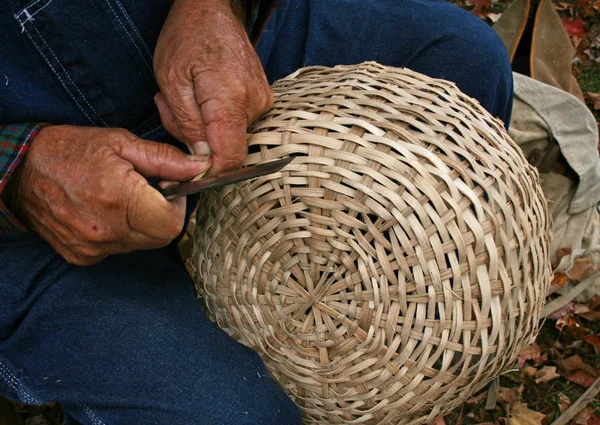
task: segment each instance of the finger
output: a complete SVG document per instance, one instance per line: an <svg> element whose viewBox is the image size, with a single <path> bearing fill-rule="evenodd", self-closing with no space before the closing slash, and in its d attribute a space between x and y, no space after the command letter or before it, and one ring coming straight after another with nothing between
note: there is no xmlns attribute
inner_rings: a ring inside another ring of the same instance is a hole
<svg viewBox="0 0 600 425"><path fill-rule="evenodd" d="M103 260L107 256L104 254L95 252L94 255L88 255L82 252L74 246L68 245L65 243L46 227L40 230L40 236L49 243L50 246L66 261L71 264L79 266L87 266L95 264Z"/></svg>
<svg viewBox="0 0 600 425"><path fill-rule="evenodd" d="M158 191L153 188L141 177L132 185L126 206L127 222L132 232L130 239L134 243L147 249L165 246L181 233L185 219L186 205L186 198L182 197L172 200L165 199Z"/></svg>
<svg viewBox="0 0 600 425"><path fill-rule="evenodd" d="M186 144L190 152L193 152L192 148L186 141L184 137L176 123L175 118L168 104L167 103L163 93L161 91L155 95L154 100L158 110L163 126L167 131L171 135L181 142Z"/></svg>
<svg viewBox="0 0 600 425"><path fill-rule="evenodd" d="M136 171L146 177L157 177L163 180L174 181L180 181L189 180L200 174L205 172L211 167L211 160L209 156L188 155L176 147L168 144L148 141L137 139L122 140L117 151L118 155L133 165Z"/></svg>
<svg viewBox="0 0 600 425"><path fill-rule="evenodd" d="M198 154L195 145L200 142L206 141L206 130L200 107L195 96L195 90L191 80L178 84L171 84L164 87L162 91L163 97L170 111L174 121L184 142L189 147L191 152Z"/></svg>
<svg viewBox="0 0 600 425"><path fill-rule="evenodd" d="M202 104L202 111L207 123L206 127L208 140L212 153L211 157L212 161L212 165L207 175L215 175L228 170L238 168L243 164L247 151L247 142L246 135L248 118L244 109L236 107L231 104L227 104L214 100L210 100Z"/></svg>

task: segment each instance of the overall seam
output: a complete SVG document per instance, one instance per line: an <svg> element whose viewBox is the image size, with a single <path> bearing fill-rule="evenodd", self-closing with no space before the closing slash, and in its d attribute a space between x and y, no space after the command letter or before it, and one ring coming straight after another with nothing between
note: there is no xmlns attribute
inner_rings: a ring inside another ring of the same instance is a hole
<svg viewBox="0 0 600 425"><path fill-rule="evenodd" d="M64 72L68 79L75 88L79 94L83 99L85 103L90 109L98 118L104 126L108 126L106 122L102 118L94 109L74 82L61 63L58 58L43 37L35 25L31 22L32 27L34 28L41 39L59 65L63 72ZM50 63L48 62L50 66L53 70L56 74L56 72Z"/></svg>
<svg viewBox="0 0 600 425"><path fill-rule="evenodd" d="M19 16L23 14L25 11L26 10L32 7L41 1L42 0L37 0L23 9L17 14L14 15L15 18L19 18Z"/></svg>
<svg viewBox="0 0 600 425"><path fill-rule="evenodd" d="M92 420L92 425L107 425L102 421L101 421L97 415L92 411L90 407L86 405L82 405L83 410L86 415Z"/></svg>
<svg viewBox="0 0 600 425"><path fill-rule="evenodd" d="M120 0L115 0L116 5L121 11L123 15L129 23L135 35L136 35L145 51L146 51L150 59L154 58L153 57L153 53L151 52L149 47L143 38L140 32L125 9Z"/></svg>
<svg viewBox="0 0 600 425"><path fill-rule="evenodd" d="M111 6L110 0L105 0L105 1L110 8L112 12L115 16L125 32L138 52L142 58L145 64L150 71L152 75L154 75L152 67L149 64L144 55L126 27L120 17L117 13L112 5Z"/></svg>
<svg viewBox="0 0 600 425"><path fill-rule="evenodd" d="M27 11L33 4L30 6L26 8L20 12L25 13L25 17L28 18L23 22L21 22L21 25L25 25L28 21L33 21L33 17L39 13L46 8L49 4L53 2L55 0L48 0L48 3L47 3L31 14Z"/></svg>
<svg viewBox="0 0 600 425"><path fill-rule="evenodd" d="M23 27L25 32L30 40L41 55L45 61L52 70L59 80L67 92L87 119L93 124L95 124L94 120L89 116L83 107L76 98L71 92L68 87L64 82L60 75L55 69L47 57L39 46L35 41L31 35L29 30Z"/></svg>
<svg viewBox="0 0 600 425"><path fill-rule="evenodd" d="M29 403L33 405L42 405L43 403L27 393L22 389L20 383L16 377L4 364L0 362L0 376L3 378L4 382L18 394L24 402Z"/></svg>
<svg viewBox="0 0 600 425"><path fill-rule="evenodd" d="M143 138L148 136L149 135L154 133L163 128L163 127L161 124L153 129L148 131L140 136L140 138Z"/></svg>

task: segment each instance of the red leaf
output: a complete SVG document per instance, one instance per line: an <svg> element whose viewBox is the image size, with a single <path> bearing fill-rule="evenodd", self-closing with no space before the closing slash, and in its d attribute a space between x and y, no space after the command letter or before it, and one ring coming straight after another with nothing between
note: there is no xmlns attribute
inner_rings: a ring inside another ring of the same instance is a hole
<svg viewBox="0 0 600 425"><path fill-rule="evenodd" d="M585 336L584 335L583 340L590 344L594 346L595 348L600 349L600 335L594 335L592 336Z"/></svg>
<svg viewBox="0 0 600 425"><path fill-rule="evenodd" d="M485 17L485 13L487 13L491 7L491 0L466 0L466 5L470 6L474 6L474 8L470 12L477 16L482 18Z"/></svg>
<svg viewBox="0 0 600 425"><path fill-rule="evenodd" d="M599 309L600 311L600 295L594 295L594 296L590 301L588 305L591 310L595 310Z"/></svg>
<svg viewBox="0 0 600 425"><path fill-rule="evenodd" d="M578 18L573 19L567 18L561 18L562 22L570 37L574 37L585 38L587 35L582 20Z"/></svg>
<svg viewBox="0 0 600 425"><path fill-rule="evenodd" d="M594 383L595 379L583 371L582 370L578 370L574 372L567 375L567 379L571 382L582 386L588 388Z"/></svg>
<svg viewBox="0 0 600 425"><path fill-rule="evenodd" d="M594 263L592 258L588 257L579 257L574 260L573 267L566 273L568 278L575 281L581 281L588 277L592 273L597 269Z"/></svg>
<svg viewBox="0 0 600 425"><path fill-rule="evenodd" d="M551 286L559 286L557 287L564 286L568 281L568 276L563 272L556 272L554 275L553 280L552 278Z"/></svg>

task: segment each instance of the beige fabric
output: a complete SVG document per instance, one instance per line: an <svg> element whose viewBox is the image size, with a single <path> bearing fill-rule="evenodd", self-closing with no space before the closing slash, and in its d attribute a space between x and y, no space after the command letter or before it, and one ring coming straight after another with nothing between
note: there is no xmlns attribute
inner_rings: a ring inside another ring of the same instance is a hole
<svg viewBox="0 0 600 425"><path fill-rule="evenodd" d="M570 179L555 173L549 173L541 176L543 180L542 188L549 199L549 211L554 221L554 238L551 249L552 261L555 261L555 253L558 248L571 245L572 250L592 257L595 265L600 266L600 213L597 207L590 208L578 213L570 214L568 210L575 192L576 184ZM596 294L600 294L600 276L598 276L588 289L578 296L579 301L588 301Z"/></svg>
<svg viewBox="0 0 600 425"><path fill-rule="evenodd" d="M552 261L558 248L571 246L573 250L592 256L596 265L600 267L600 214L597 209L600 198L600 160L598 156L598 134L595 118L584 104L571 95L559 89L518 74L514 74L515 90L515 98L509 134L512 138L523 150L529 161L539 169L542 174L544 193L549 200L549 211L554 222L554 237L551 247ZM561 153L579 177L579 181L575 182L564 176L550 171ZM581 301L587 301L595 294L600 294L600 277L593 284L577 298Z"/></svg>
<svg viewBox="0 0 600 425"><path fill-rule="evenodd" d="M528 77L514 73L515 99L509 133L513 139L524 151L526 156L535 164L537 157L545 158L548 163L547 156L557 144L569 165L580 178L568 210L570 214L580 213L596 205L600 200L600 159L598 155L598 131L595 118L586 106L576 98L562 90L540 82ZM550 169L541 169L542 173Z"/></svg>

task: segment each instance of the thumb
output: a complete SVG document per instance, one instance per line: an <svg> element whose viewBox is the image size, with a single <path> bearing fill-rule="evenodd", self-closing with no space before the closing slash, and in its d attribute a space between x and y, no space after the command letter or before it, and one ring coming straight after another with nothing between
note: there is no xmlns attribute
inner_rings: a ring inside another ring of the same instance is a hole
<svg viewBox="0 0 600 425"><path fill-rule="evenodd" d="M211 160L209 156L205 155L188 155L176 147L169 144L148 141L137 138L131 138L121 142L117 154L122 158L130 162L138 173L146 177L157 177L163 180L180 181L189 180L200 174L204 173L211 167Z"/></svg>

